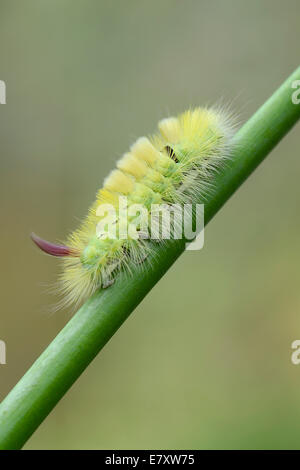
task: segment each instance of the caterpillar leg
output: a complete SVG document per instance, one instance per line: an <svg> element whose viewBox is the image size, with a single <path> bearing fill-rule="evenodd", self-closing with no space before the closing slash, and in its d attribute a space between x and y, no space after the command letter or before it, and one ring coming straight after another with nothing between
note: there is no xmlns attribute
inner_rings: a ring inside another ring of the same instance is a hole
<svg viewBox="0 0 300 470"><path fill-rule="evenodd" d="M106 269L104 273L103 271L102 278L102 288L104 289L112 285L115 281L115 280L112 276L113 272L120 266L120 260L116 260L118 261L112 262Z"/></svg>
<svg viewBox="0 0 300 470"><path fill-rule="evenodd" d="M102 288L105 289L109 287L114 284L115 280L116 279L111 278L109 279L107 278L103 280L102 283Z"/></svg>
<svg viewBox="0 0 300 470"><path fill-rule="evenodd" d="M145 254L143 257L136 261L136 264L139 265L143 263L144 263L144 261L148 258L148 254Z"/></svg>

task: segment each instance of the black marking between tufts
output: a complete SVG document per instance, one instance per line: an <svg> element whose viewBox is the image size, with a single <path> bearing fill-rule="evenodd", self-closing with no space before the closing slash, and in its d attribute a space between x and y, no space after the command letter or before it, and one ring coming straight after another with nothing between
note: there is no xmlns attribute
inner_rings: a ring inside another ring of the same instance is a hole
<svg viewBox="0 0 300 470"><path fill-rule="evenodd" d="M169 157L177 163L179 163L179 161L176 156L174 151L170 146L166 146L165 149Z"/></svg>

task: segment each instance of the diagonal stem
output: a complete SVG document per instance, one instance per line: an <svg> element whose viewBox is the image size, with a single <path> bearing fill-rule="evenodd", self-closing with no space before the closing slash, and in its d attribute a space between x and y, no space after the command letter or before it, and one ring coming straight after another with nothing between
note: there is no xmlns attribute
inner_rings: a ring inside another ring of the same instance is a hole
<svg viewBox="0 0 300 470"><path fill-rule="evenodd" d="M85 303L42 354L0 405L0 449L20 449L28 439L102 348L109 340L135 308L175 261L185 248L185 240L176 240L163 247L156 247L156 256L147 269L137 269L130 278L124 274L120 274L115 284L108 289L98 292ZM235 145L231 161L215 178L215 189L209 196L205 204L205 219L206 225L229 198L300 118L300 104L292 103L292 95L295 91L291 85L300 78L300 66L237 133L234 138Z"/></svg>

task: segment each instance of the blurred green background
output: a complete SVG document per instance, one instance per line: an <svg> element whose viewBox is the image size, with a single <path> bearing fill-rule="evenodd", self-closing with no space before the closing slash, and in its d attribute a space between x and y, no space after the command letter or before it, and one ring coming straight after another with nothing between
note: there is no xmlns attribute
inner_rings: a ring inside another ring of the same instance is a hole
<svg viewBox="0 0 300 470"><path fill-rule="evenodd" d="M113 1L79 0L0 0L0 78L7 84L7 104L0 107L1 292L0 338L7 343L7 365L0 365L0 400L4 397L70 318L71 312L46 313L57 298L46 291L59 272L58 260L42 255L29 240L31 230L50 240L64 239L84 215L104 177L135 138L153 131L159 119L192 106L222 101L230 104L243 123L299 64L299 0L204 1L140 0ZM291 363L291 342L300 338L299 241L300 222L299 211L299 124L283 141L207 227L204 250L186 252L142 303L28 442L25 449L134 448L162 449L195 448L300 448L300 367Z"/></svg>

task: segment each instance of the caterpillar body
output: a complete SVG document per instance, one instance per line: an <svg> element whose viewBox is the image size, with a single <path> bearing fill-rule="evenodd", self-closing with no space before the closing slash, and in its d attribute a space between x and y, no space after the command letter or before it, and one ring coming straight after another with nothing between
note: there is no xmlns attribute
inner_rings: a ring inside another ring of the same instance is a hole
<svg viewBox="0 0 300 470"><path fill-rule="evenodd" d="M104 181L103 187L98 191L95 201L89 210L88 215L77 230L70 234L65 245L54 245L32 234L32 239L42 250L51 255L63 257L63 267L59 281L65 304L79 304L98 289L107 287L112 284L119 271L127 268L130 263L142 263L151 251L153 246L139 227L141 236L133 237L128 232L126 238L119 236L125 222L119 214L114 221L116 237L111 238L96 230L103 213L99 216L100 210L109 205L118 211L120 204L120 198L125 198L128 210L135 204L142 204L151 214L155 205L162 204L166 207L172 204L196 203L200 195L205 196L210 187L213 175L230 155L233 127L231 117L222 110L210 108L195 108L178 116L164 119L158 123L158 132L152 136L139 138L117 163L117 169L113 170ZM158 234L157 241L163 241Z"/></svg>

